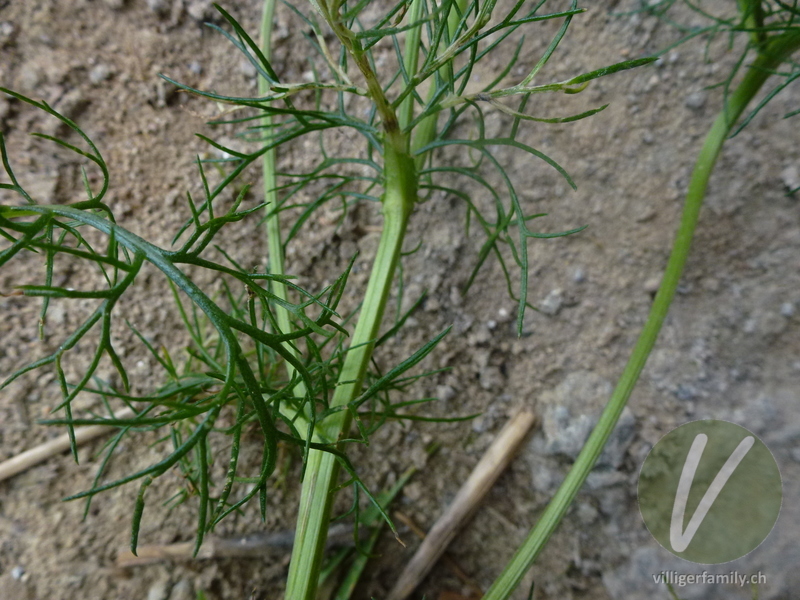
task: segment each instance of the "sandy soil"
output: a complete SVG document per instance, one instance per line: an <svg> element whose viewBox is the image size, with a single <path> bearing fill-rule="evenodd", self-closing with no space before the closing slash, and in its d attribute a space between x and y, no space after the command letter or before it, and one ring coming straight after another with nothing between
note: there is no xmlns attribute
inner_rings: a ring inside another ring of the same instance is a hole
<svg viewBox="0 0 800 600"><path fill-rule="evenodd" d="M404 259L406 305L427 288L429 296L398 337L377 355L382 368L409 354L450 324L453 330L424 366L451 370L418 382L408 393L442 398L428 409L432 415L483 413L471 423L390 423L352 456L365 482L378 490L413 464L423 467L395 506L424 528L430 527L513 410L522 404L534 408L543 422L449 554L483 590L489 586L552 495L617 379L647 314L671 245L693 159L723 97L716 85L736 58L720 39L709 47L713 62L706 62L704 42L697 40L670 53L657 65L596 82L579 97L551 96L529 105L540 116L559 116L610 102L608 110L577 124L528 124L520 138L564 164L579 186L574 193L548 165L515 152L501 155L528 208L551 215L540 226L551 232L589 224L580 235L530 244L532 301L545 310L527 313L524 336L517 337L511 317L515 311L496 260L490 259L467 294L461 295L483 240L476 229L464 236L464 206L458 199L434 194L412 217L407 248L420 250ZM797 122L780 118L799 104L800 88L795 84L766 108L743 133L728 143L712 182L685 277L661 336L608 453L517 595L523 599L534 580L536 600L670 598L651 578L662 570L695 568L662 550L645 529L637 509L636 476L649 449L664 433L689 420L714 417L741 423L763 438L777 458L784 480L784 507L776 530L759 549L723 569L766 573L761 600L797 598L800 471L798 402L800 367L800 212L788 189L799 185L800 149ZM94 139L110 166L112 186L108 200L120 224L164 247L189 213L183 194L201 191L193 156L208 151L196 131L230 140L233 130L211 131L205 123L218 109L204 100L180 93L157 77L162 72L196 87L255 95L255 73L226 40L201 23L216 16L204 0L43 0L0 3L0 85L45 100L74 120ZM62 498L91 486L101 442L80 450L80 465L63 455L0 485L0 598L187 600L202 590L210 600L280 598L288 557L285 552L251 560L196 561L123 569L115 567L116 553L127 546L135 486L97 496L85 521L80 502L62 503ZM607 0L576 19L545 76L553 80L654 51L676 40L675 31L652 17L617 14L635 3ZM366 205L339 227L332 209L309 224L288 250L288 269L303 286L318 290L360 250L344 305L355 307L377 244L378 213ZM38 129L57 134L57 125L18 102L0 98L0 124L21 179L37 197L64 203L81 187L78 164L24 134ZM93 306L85 300L53 305L45 344L37 340L38 300L0 297L0 374L5 375L58 344ZM53 373L41 371L0 392L0 460L62 432L37 424L60 400ZM119 310L145 335L179 355L187 339L163 279L149 268ZM139 543L166 543L193 539L194 502L170 510L160 505L184 484L179 472L169 473L151 489ZM286 485L270 494L266 523L260 522L256 505L222 523L219 534L292 530L298 495L299 459L289 454ZM405 550L386 534L357 596L381 598L416 547L413 535L401 526ZM301 26L280 7L274 60L284 78L298 81L308 69ZM152 431L126 442L108 473L117 476L158 460L167 448ZM266 252L257 218L225 235L222 242L236 260L258 267ZM152 389L154 366L121 322L114 334L139 392ZM0 269L0 292L41 279L41 262L31 256ZM441 562L418 590L417 598L470 590ZM751 592L723 585L680 589L681 598L746 599ZM280 154L280 168L289 171L313 165L315 145L299 143ZM257 32L259 2L248 0L227 7L250 32ZM521 60L533 63L550 37L532 34ZM57 285L86 286L94 273L62 272ZM475 76L485 82L507 59L509 50ZM488 127L508 125L506 116L488 110ZM442 449L429 460L424 449L435 439ZM485 192L465 187L475 202L486 203ZM219 282L198 275L202 284L219 291ZM72 375L82 367L79 357L65 367ZM259 189L258 168L245 175ZM555 417L565 408L571 417L566 424ZM76 409L90 407L92 399L79 399Z"/></svg>

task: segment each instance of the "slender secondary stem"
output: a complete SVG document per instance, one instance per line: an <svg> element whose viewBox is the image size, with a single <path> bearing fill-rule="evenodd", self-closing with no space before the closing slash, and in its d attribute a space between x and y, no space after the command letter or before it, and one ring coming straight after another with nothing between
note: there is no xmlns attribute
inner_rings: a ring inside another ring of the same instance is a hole
<svg viewBox="0 0 800 600"><path fill-rule="evenodd" d="M764 42L766 38L766 34L763 28L764 22L764 14L761 0L737 0L738 10L743 19L743 25L750 30L751 41L755 44L760 44Z"/></svg>
<svg viewBox="0 0 800 600"><path fill-rule="evenodd" d="M688 190L682 218L660 288L653 303L648 319L619 381L597 424L566 478L523 544L517 551L503 572L484 596L484 600L501 600L510 596L558 526L596 461L615 426L655 343L676 291L688 254L711 173L724 143L739 117L767 79L781 63L800 47L800 32L792 31L775 37L762 47L756 59L735 91L728 97L723 109L712 126L697 159Z"/></svg>
<svg viewBox="0 0 800 600"><path fill-rule="evenodd" d="M410 77L417 73L419 58L419 52L421 41L421 34L422 26L418 25L408 31L406 38L403 56L404 71ZM410 124L413 119L414 111L414 94L409 94L401 103L398 108L398 119L400 128L404 130ZM408 16L409 23L416 23L420 22L423 16L423 9L424 5L423 0L412 0Z"/></svg>
<svg viewBox="0 0 800 600"><path fill-rule="evenodd" d="M279 213L277 209L277 203L275 167L275 148L270 148L262 157L264 197L268 212L266 222L270 272L277 275L284 275L284 255L281 238ZM261 29L261 49L268 61L271 57L271 35L275 0L265 0L263 6ZM276 319L282 331L288 332L290 327L289 313L281 306L276 306ZM272 284L272 290L275 295L285 301L287 297L286 284L275 280ZM259 95L264 96L268 93L270 88L269 83L263 76L258 78ZM271 114L266 114L260 119L265 132L270 132L273 122Z"/></svg>
<svg viewBox="0 0 800 600"><path fill-rule="evenodd" d="M422 169L427 153L418 153L419 150L429 145L434 139L436 135L439 113L435 112L423 119L415 128L412 144L412 152L415 156L415 165L418 171ZM410 77L416 76L420 41L420 27L410 30L405 46L406 71ZM460 17L464 12L466 5L466 0L456 0L451 7L447 18L449 39L453 39L457 35ZM404 129L413 119L413 95L409 94L401 104L400 126ZM410 21L421 18L423 0L415 0L411 8ZM453 78L453 71L451 62L441 67L440 72L443 80L450 82ZM435 86L431 86L428 97L429 101L434 97L436 91ZM413 56L413 63L408 59ZM439 49L433 48L434 53Z"/></svg>
<svg viewBox="0 0 800 600"><path fill-rule="evenodd" d="M263 154L262 161L264 197L267 207L266 228L268 248L269 271L275 275L285 275L285 260L281 234L280 216L276 188L275 159L275 148L271 148ZM268 61L271 57L271 36L275 4L275 0L264 0L260 34L261 38L260 45L263 53ZM292 329L289 311L279 303L275 304L275 318L281 333L290 333ZM282 301L287 302L287 286L281 280L272 280L271 285L271 292ZM266 96L270 89L268 81L262 77L258 77L259 96ZM261 120L264 131L271 132L273 122L271 114L265 114ZM306 386L301 380L295 387L295 392L298 397L306 397ZM293 356L299 359L299 354L292 342L285 342L283 347ZM297 371L288 361L286 365L289 378L293 377ZM301 427L298 432L305 435L305 429ZM288 415L291 419L297 415Z"/></svg>

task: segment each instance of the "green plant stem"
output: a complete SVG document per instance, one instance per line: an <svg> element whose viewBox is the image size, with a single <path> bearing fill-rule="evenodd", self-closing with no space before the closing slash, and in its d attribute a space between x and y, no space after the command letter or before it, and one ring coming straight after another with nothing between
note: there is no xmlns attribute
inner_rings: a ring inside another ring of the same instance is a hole
<svg viewBox="0 0 800 600"><path fill-rule="evenodd" d="M395 131L386 135L384 154L385 191L382 203L384 220L383 230L356 328L331 403L331 408L342 408L316 427L321 442L334 443L348 432L351 419L347 406L360 392L378 333L400 255L409 216L417 198L417 182L413 159L410 155L407 136ZM339 472L339 464L336 457L328 452L312 450L308 454L302 490L293 552L289 572L285 597L292 600L313 600L325 542L334 492Z"/></svg>
<svg viewBox="0 0 800 600"><path fill-rule="evenodd" d="M421 24L408 31L404 47L403 56L404 69L407 75L411 77L416 74L418 67L418 61L421 42L421 34L422 26ZM398 109L398 119L400 128L404 131L413 119L414 111L414 94L409 94L401 103ZM409 23L419 23L423 15L423 0L413 0L408 15L408 19Z"/></svg>
<svg viewBox="0 0 800 600"><path fill-rule="evenodd" d="M794 31L774 37L764 46L736 90L730 95L708 134L696 162L688 190L682 218L660 288L652 306L648 319L619 381L596 426L564 481L525 541L482 600L498 600L508 598L518 585L561 521L596 461L615 426L655 343L676 291L688 254L711 173L724 143L736 121L773 71L800 46L800 32Z"/></svg>
<svg viewBox="0 0 800 600"><path fill-rule="evenodd" d="M265 152L262 158L264 197L265 201L268 205L266 223L268 243L268 254L271 274L284 275L284 256L281 238L279 214L277 210L277 203L275 167L275 149L272 148ZM275 0L265 0L263 6L261 29L261 49L268 61L271 57L271 39L272 23L274 12ZM290 326L288 312L282 307L276 306L276 319L282 330L288 332ZM283 300L287 299L286 285L278 281L273 283L273 293ZM258 77L258 84L259 96L266 96L270 90L269 82L264 77ZM272 116L267 114L260 120L265 131L270 132L272 124Z"/></svg>
<svg viewBox="0 0 800 600"><path fill-rule="evenodd" d="M384 134L384 192L382 203L384 222L382 234L357 324L329 408L340 409L315 426L315 441L334 444L347 434L352 418L347 406L360 393L378 333L400 255L409 217L417 198L417 178L414 160L411 156L408 135L400 130L397 115L386 97L379 81L359 43L338 17L338 5L328 6L326 2L319 2L318 7L337 37L351 55L366 81L369 95L381 117ZM334 493L339 473L339 462L332 453L311 449L307 456L294 544L288 577L285 598L293 600L314 600L327 532Z"/></svg>
<svg viewBox="0 0 800 600"><path fill-rule="evenodd" d="M758 45L764 42L766 38L766 34L763 28L764 22L764 14L762 4L762 0L737 0L737 4L739 12L743 19L743 25L751 30L750 32L751 42Z"/></svg>
<svg viewBox="0 0 800 600"><path fill-rule="evenodd" d="M275 157L275 149L272 148L265 152L262 159L264 198L267 205L266 229L268 248L269 268L271 273L277 275L285 275L285 259L281 235L280 214L278 210L278 200L276 192ZM275 4L275 0L264 0L260 35L262 52L268 61L271 57L271 35ZM288 309L277 303L274 308L276 321L281 333L288 333L293 330ZM288 301L287 286L283 282L276 280L271 283L271 292L281 300ZM263 97L268 95L270 91L269 83L264 77L258 77L259 96ZM272 117L267 113L261 120L265 132L271 132ZM283 347L297 359L300 355L291 342L285 342ZM295 393L300 397L306 396L306 387L301 380L295 388ZM294 376L296 372L292 364L286 363L289 378ZM297 430L305 434L304 427ZM292 418L296 415L288 415Z"/></svg>
<svg viewBox="0 0 800 600"><path fill-rule="evenodd" d="M412 152L415 156L415 165L418 171L422 169L424 164L427 153L417 153L420 149L429 145L436 136L439 112L425 118L416 126L412 143ZM448 16L448 28L449 38L452 39L456 36L461 14L465 11L467 0L455 0ZM411 52L415 58L412 71L406 63L406 71L411 77L417 74L417 65L418 47L420 43L419 33L421 28L414 28L409 34L405 50L406 58ZM411 108L407 110L407 114L401 113L400 126L404 129L413 119L413 95L409 94L403 101L402 107L407 103ZM453 78L453 69L451 63L446 63L439 71L444 80L450 82ZM435 86L431 86L428 97L429 101L435 94ZM422 0L415 0L410 11L422 4ZM419 17L413 11L410 19L421 18L423 12L419 10ZM413 32L417 33L416 37L410 37Z"/></svg>

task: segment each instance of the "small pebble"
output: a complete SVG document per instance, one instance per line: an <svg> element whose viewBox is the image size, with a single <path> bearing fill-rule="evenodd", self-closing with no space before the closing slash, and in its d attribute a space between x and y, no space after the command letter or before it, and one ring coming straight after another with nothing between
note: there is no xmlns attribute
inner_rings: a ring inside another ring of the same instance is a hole
<svg viewBox="0 0 800 600"><path fill-rule="evenodd" d="M4 22L0 23L0 37L6 38L10 38L13 33L14 33L15 29L13 23L7 21Z"/></svg>
<svg viewBox="0 0 800 600"><path fill-rule="evenodd" d="M597 490L614 486L626 482L629 477L624 473L619 471L597 470L593 470L586 479L586 487L590 490Z"/></svg>
<svg viewBox="0 0 800 600"><path fill-rule="evenodd" d="M11 571L11 576L16 580L21 580L24 575L25 575L25 569L19 566L15 566Z"/></svg>
<svg viewBox="0 0 800 600"><path fill-rule="evenodd" d="M505 379L500 368L493 366L487 366L479 372L479 382L482 388L486 390L497 389L501 389L504 385Z"/></svg>
<svg viewBox="0 0 800 600"><path fill-rule="evenodd" d="M554 289L548 294L539 307L542 312L549 315L556 315L561 309L563 305L563 297L561 289Z"/></svg>
<svg viewBox="0 0 800 600"><path fill-rule="evenodd" d="M20 83L22 88L27 91L35 90L38 86L44 82L45 77L41 69L31 65L25 65L20 76Z"/></svg>
<svg viewBox="0 0 800 600"><path fill-rule="evenodd" d="M171 586L169 581L165 579L159 580L152 584L149 589L147 595L147 600L167 600L169 596Z"/></svg>
<svg viewBox="0 0 800 600"><path fill-rule="evenodd" d="M532 486L535 491L548 494L552 492L563 480L563 475L553 468L551 468L544 464L536 464L533 470Z"/></svg>
<svg viewBox="0 0 800 600"><path fill-rule="evenodd" d="M790 452L790 454L793 460L797 462L800 462L800 448L796 447L797 448L793 448Z"/></svg>
<svg viewBox="0 0 800 600"><path fill-rule="evenodd" d="M89 78L92 84L98 84L108 79L111 75L111 70L106 64L100 63L92 68L89 74Z"/></svg>
<svg viewBox="0 0 800 600"><path fill-rule="evenodd" d="M583 525L589 525L595 522L599 516L599 512L593 505L588 502L583 502L578 504L575 512L578 519Z"/></svg>
<svg viewBox="0 0 800 600"><path fill-rule="evenodd" d="M690 384L682 383L677 386L674 392L675 396L680 400L685 401L690 401L698 397L699 393L697 389Z"/></svg>
<svg viewBox="0 0 800 600"><path fill-rule="evenodd" d="M786 302L782 304L780 309L781 315L787 318L790 318L794 316L795 310L794 304L790 302Z"/></svg>
<svg viewBox="0 0 800 600"><path fill-rule="evenodd" d="M450 304L454 307L460 307L463 303L463 296L461 290L458 286L451 286L450 290L449 299Z"/></svg>
<svg viewBox="0 0 800 600"><path fill-rule="evenodd" d="M159 108L164 108L168 103L170 99L177 89L175 85L162 79L156 80L155 89L155 105Z"/></svg>
<svg viewBox="0 0 800 600"><path fill-rule="evenodd" d="M57 103L56 108L61 114L71 119L74 119L81 114L88 105L89 101L83 94L80 89L76 88L66 93Z"/></svg>
<svg viewBox="0 0 800 600"><path fill-rule="evenodd" d="M150 10L160 16L164 16L169 12L170 8L169 3L165 0L147 0L147 5Z"/></svg>
<svg viewBox="0 0 800 600"><path fill-rule="evenodd" d="M707 277L702 280L701 284L704 290L711 292L719 292L721 284L720 280L714 277Z"/></svg>
<svg viewBox="0 0 800 600"><path fill-rule="evenodd" d="M412 482L404 486L403 491L403 495L407 501L414 502L418 501L422 496L422 488L420 482Z"/></svg>
<svg viewBox="0 0 800 600"><path fill-rule="evenodd" d="M609 467L613 469L619 469L621 466L636 434L636 428L637 422L635 416L629 407L625 407L621 414L617 425L608 440L606 445L596 463L598 467Z"/></svg>
<svg viewBox="0 0 800 600"><path fill-rule="evenodd" d="M424 305L424 310L428 312L438 312L441 308L441 302L435 297L430 296L426 297Z"/></svg>
<svg viewBox="0 0 800 600"><path fill-rule="evenodd" d="M208 0L195 0L189 3L186 10L190 17L198 21L203 21L209 17L211 4Z"/></svg>
<svg viewBox="0 0 800 600"><path fill-rule="evenodd" d="M655 294L658 290L661 284L661 275L656 277L652 277L645 281L643 288L646 293L651 294Z"/></svg>
<svg viewBox="0 0 800 600"><path fill-rule="evenodd" d="M202 74L203 69L201 64L197 61L193 61L188 64L188 70L192 73L196 75L198 75Z"/></svg>
<svg viewBox="0 0 800 600"><path fill-rule="evenodd" d="M758 324L756 318L750 318L745 320L743 324L742 329L744 333L751 334L755 332Z"/></svg>
<svg viewBox="0 0 800 600"><path fill-rule="evenodd" d="M471 425L472 431L476 433L485 433L491 426L490 418L489 420L485 415L480 415L472 420Z"/></svg>
<svg viewBox="0 0 800 600"><path fill-rule="evenodd" d="M575 283L582 283L586 281L585 273L582 268L577 268L573 273L572 278Z"/></svg>
<svg viewBox="0 0 800 600"><path fill-rule="evenodd" d="M701 110L705 106L707 99L707 93L703 91L700 91L689 94L686 98L685 101L685 106L693 110Z"/></svg>
<svg viewBox="0 0 800 600"><path fill-rule="evenodd" d="M641 223L647 222L653 220L657 216L657 212L655 208L651 206L646 206L641 209L639 213L635 218L636 222Z"/></svg>
<svg viewBox="0 0 800 600"><path fill-rule="evenodd" d="M169 596L169 600L194 600L195 598L192 583L186 579L182 579L175 584Z"/></svg>
<svg viewBox="0 0 800 600"><path fill-rule="evenodd" d="M492 331L496 329L498 324L497 321L493 320L488 320L486 324L487 328Z"/></svg>
<svg viewBox="0 0 800 600"><path fill-rule="evenodd" d="M257 69L250 61L246 59L242 59L240 62L240 71L244 76L248 78L252 78L256 77L257 73Z"/></svg>
<svg viewBox="0 0 800 600"><path fill-rule="evenodd" d="M451 386L446 384L437 386L436 391L436 396L441 400L445 402L453 399L456 395L456 390Z"/></svg>
<svg viewBox="0 0 800 600"><path fill-rule="evenodd" d="M510 311L504 307L500 307L497 312L497 322L501 323L505 323L510 322L513 318L511 311Z"/></svg>
<svg viewBox="0 0 800 600"><path fill-rule="evenodd" d="M544 413L542 428L545 437L546 443L542 453L546 455L565 455L575 459L582 448L584 443L590 434L595 422L587 415L572 415L567 407L562 405L548 406Z"/></svg>
<svg viewBox="0 0 800 600"><path fill-rule="evenodd" d="M800 187L800 172L796 166L792 165L783 169L780 175L782 181L786 188L791 191Z"/></svg>

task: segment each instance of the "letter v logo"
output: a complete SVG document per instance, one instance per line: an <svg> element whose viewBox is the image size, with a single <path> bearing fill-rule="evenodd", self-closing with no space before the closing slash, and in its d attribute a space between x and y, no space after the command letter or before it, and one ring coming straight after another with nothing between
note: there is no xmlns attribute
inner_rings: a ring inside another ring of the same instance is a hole
<svg viewBox="0 0 800 600"><path fill-rule="evenodd" d="M682 530L684 521L685 511L695 474L708 440L708 436L704 434L698 434L695 438L685 461L674 501L670 529L670 544L675 552L684 552L688 547L719 494L735 470L752 447L755 441L754 436L748 436L741 441L717 474L698 505L685 531Z"/></svg>
<svg viewBox="0 0 800 600"><path fill-rule="evenodd" d="M782 483L777 464L769 449L757 436L739 425L719 420L704 420L687 423L667 433L653 447L642 465L638 486L639 508L648 530L665 549L683 559L702 564L720 564L740 558L753 550L767 538L777 519L782 502Z"/></svg>

